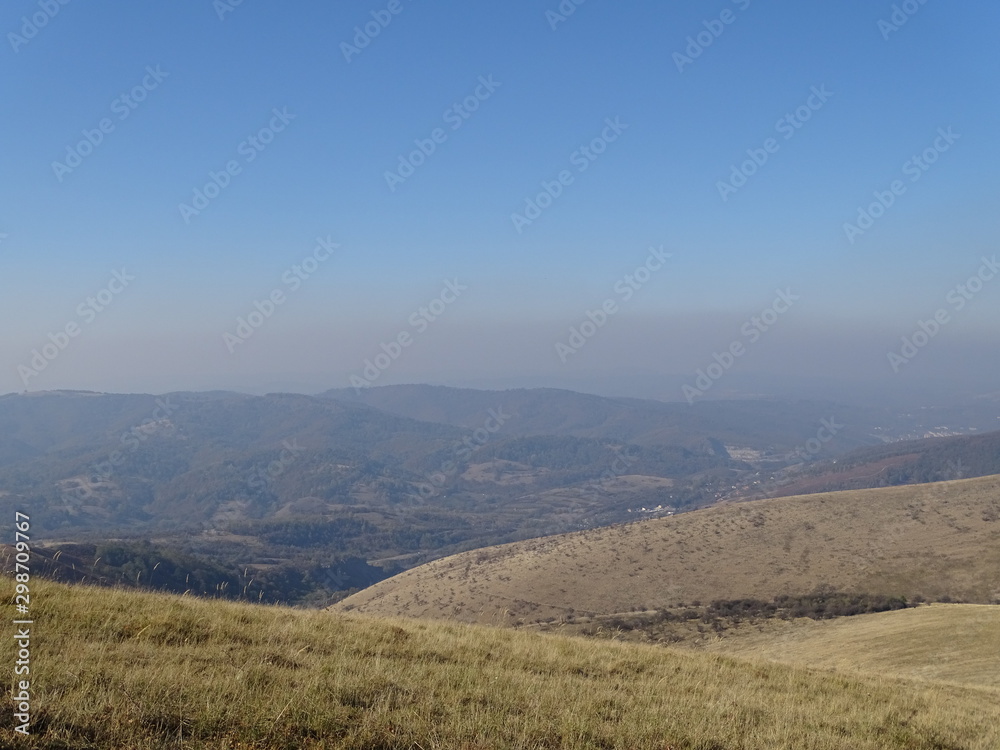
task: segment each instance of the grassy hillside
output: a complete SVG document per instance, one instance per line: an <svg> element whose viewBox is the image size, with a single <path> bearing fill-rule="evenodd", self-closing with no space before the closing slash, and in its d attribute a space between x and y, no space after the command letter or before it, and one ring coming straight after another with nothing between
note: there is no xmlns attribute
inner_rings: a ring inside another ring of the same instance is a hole
<svg viewBox="0 0 1000 750"><path fill-rule="evenodd" d="M799 620L792 622L773 622L759 632L748 629L719 640L707 647L709 651L766 659L839 671L850 670L930 680L947 681L1000 688L1000 607L962 604L937 604L916 608L827 621Z"/></svg>
<svg viewBox="0 0 1000 750"><path fill-rule="evenodd" d="M390 578L335 605L338 611L453 619L471 622L529 623L547 619L645 610L690 602L806 593L826 584L847 591L937 599L946 596L981 604L1000 600L1000 476L935 484L772 499L724 505L671 517L529 541L465 553L439 560Z"/></svg>
<svg viewBox="0 0 1000 750"><path fill-rule="evenodd" d="M386 620L63 585L37 580L32 583L32 643L33 734L27 738L14 736L11 702L0 711L0 746L42 749L128 748L134 750L233 748L339 748L355 750L485 750L490 749L645 750L987 750L1000 744L1000 694L993 690L880 677L825 673L753 660L460 625ZM4 663L13 664L13 642L7 638ZM6 578L0 591L9 600L14 585Z"/></svg>

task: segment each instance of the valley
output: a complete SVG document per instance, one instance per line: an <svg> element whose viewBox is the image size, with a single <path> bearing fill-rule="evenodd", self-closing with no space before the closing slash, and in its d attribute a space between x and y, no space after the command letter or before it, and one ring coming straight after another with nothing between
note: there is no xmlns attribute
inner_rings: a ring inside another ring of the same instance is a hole
<svg viewBox="0 0 1000 750"><path fill-rule="evenodd" d="M181 592L189 588L154 566L158 555L195 574L201 594L223 591L230 597L316 606L328 604L392 574L463 551L691 511L719 503L790 494L951 479L1000 472L997 433L906 442L885 440L914 430L916 415L809 402L707 402L694 405L608 398L551 389L488 391L423 386L330 391L315 397L279 393L260 397L221 392L167 394L160 396L59 392L0 396L0 512L33 507L39 534L50 547L51 573L61 580L89 580ZM947 414L974 427L996 421L994 412L960 407ZM936 422L948 416L937 409L919 419ZM70 564L59 566L59 551Z"/></svg>
<svg viewBox="0 0 1000 750"><path fill-rule="evenodd" d="M283 743L302 748L646 748L984 749L995 746L1000 581L1000 437L995 432L887 442L874 424L833 421L829 404L735 403L679 412L669 406L559 392L472 392L409 387L372 389L355 398L215 393L148 396L66 393L0 398L5 437L0 447L0 506L32 509L31 549L33 734L22 748L271 748ZM11 593L15 549L0 550ZM10 741L11 721L0 727L0 744Z"/></svg>

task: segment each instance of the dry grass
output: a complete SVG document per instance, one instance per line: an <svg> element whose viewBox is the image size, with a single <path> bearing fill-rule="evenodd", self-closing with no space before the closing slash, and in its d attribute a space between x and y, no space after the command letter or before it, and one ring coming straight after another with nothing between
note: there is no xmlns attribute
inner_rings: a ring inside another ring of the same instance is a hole
<svg viewBox="0 0 1000 750"><path fill-rule="evenodd" d="M1000 746L1000 694L990 689L821 672L778 664L644 646L564 638L463 625L367 618L54 584L38 580L33 583L33 643L34 735L23 741L13 735L10 705L4 707L0 746L28 748L339 748L357 750L508 749L617 750L982 750ZM6 580L1 593L10 598L13 586Z"/></svg>
<svg viewBox="0 0 1000 750"><path fill-rule="evenodd" d="M847 591L936 598L945 595L980 604L1000 600L1000 476L934 484L771 499L716 507L672 517L534 540L460 554L410 570L340 602L334 610L495 624L529 623L554 618L624 612L702 601L751 597L769 600L780 594L804 594L825 583Z"/></svg>
<svg viewBox="0 0 1000 750"><path fill-rule="evenodd" d="M736 631L706 647L710 651L765 659L838 671L855 671L1000 688L1000 606L937 604L912 609L824 621L801 620L769 623L760 632L747 628Z"/></svg>

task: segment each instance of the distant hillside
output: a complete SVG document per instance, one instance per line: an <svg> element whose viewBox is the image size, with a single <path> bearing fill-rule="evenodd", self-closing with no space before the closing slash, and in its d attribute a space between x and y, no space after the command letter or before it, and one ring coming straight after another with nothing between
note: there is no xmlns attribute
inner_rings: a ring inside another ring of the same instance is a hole
<svg viewBox="0 0 1000 750"><path fill-rule="evenodd" d="M845 426L828 444L829 451L836 452L880 442L875 429L899 422L900 418L887 410L867 410L820 402L785 402L768 400L700 402L693 405L634 399L610 398L549 388L488 391L421 385L403 385L360 389L334 389L321 395L343 402L364 404L391 414L474 429L482 425L486 411L500 409L510 416L504 424L502 434L526 436L553 435L587 438L608 438L640 445L700 445L709 439L777 454L783 453L814 436L822 420L834 416Z"/></svg>
<svg viewBox="0 0 1000 750"><path fill-rule="evenodd" d="M898 442L887 445L859 449L846 454L833 461L818 462L790 475L772 495L786 495L914 484L1000 474L1000 431L979 435L957 436Z"/></svg>
<svg viewBox="0 0 1000 750"><path fill-rule="evenodd" d="M328 392L324 398L275 393L261 398L226 392L123 395L68 391L0 396L0 512L26 503L41 514L39 532L64 535L81 529L226 528L227 524L342 514L345 507L408 514L414 502L426 509L480 513L485 497L495 510L527 499L542 518L526 527L524 515L508 533L535 535L624 520L627 508L647 506L697 507L717 500L742 481L759 491L763 473L780 469L815 436L825 420L837 419L836 435L823 443L821 455L839 455L852 448L884 442L880 436L898 416L817 403L756 401L677 404L607 398L551 389L493 392L422 386L402 386ZM632 492L596 499L588 485L632 476L672 480L674 492L649 492L639 488L657 485L642 479ZM947 460L980 472L1000 461L1000 450L989 459L971 440L950 451ZM568 490L581 500L580 513L568 526L562 509L557 524L546 521L549 493ZM899 481L942 478L924 468ZM371 553L389 555L402 549L391 544ZM889 455L901 449L891 446L867 456Z"/></svg>
<svg viewBox="0 0 1000 750"><path fill-rule="evenodd" d="M189 749L318 750L525 750L529 748L596 750L992 750L1000 744L1000 711L995 690L859 674L831 673L747 659L477 627L361 617L57 584L38 579L32 582L30 735L17 735L13 701L5 701L0 724L0 746L40 750L67 748ZM8 637L3 650L7 665L15 663L15 639ZM4 577L0 589L4 600L13 597L14 581Z"/></svg>
<svg viewBox="0 0 1000 750"><path fill-rule="evenodd" d="M156 587L156 577L147 574L154 554L204 581L242 591L249 577L273 600L275 590L286 590L289 602L301 603L359 586L372 577L336 573L342 560L360 558L391 572L453 552L624 520L632 507L690 507L712 501L715 487L750 467L731 458L715 440L697 446L635 445L609 439L563 435L502 435L491 426L472 430L390 414L365 405L307 396L276 394L260 397L228 393L176 393L163 396L56 392L0 396L0 513L27 512L33 516L35 539L82 542L94 549L106 538L157 539L154 552L133 545L115 569L96 571L96 580L132 579ZM98 555L85 553L90 567Z"/></svg>
<svg viewBox="0 0 1000 750"><path fill-rule="evenodd" d="M513 624L587 615L646 610L677 603L801 594L827 584L843 591L936 598L947 596L971 602L1000 602L1000 475L938 484L770 499L718 506L677 516L517 543L453 556L402 573L340 602L334 610Z"/></svg>
<svg viewBox="0 0 1000 750"><path fill-rule="evenodd" d="M630 509L695 507L713 502L737 475L753 473L752 465L730 456L724 442L783 449L813 432L825 406L755 403L699 405L697 413L658 403L609 399L555 390L487 392L417 387L370 389L384 408L433 418L428 422L353 401L283 394L258 397L225 392L123 395L68 391L0 396L0 512L29 508L38 518L36 534L68 540L84 534L179 534L193 542L206 533L215 548L250 538L292 547L326 546L332 554L406 564L455 551L626 520ZM875 438L844 437L845 446Z"/></svg>
<svg viewBox="0 0 1000 750"><path fill-rule="evenodd" d="M18 505L31 508L38 516L38 532L95 527L189 526L265 517L280 510L287 501L318 494L328 499L345 498L360 490L403 499L410 489L405 479L418 473L429 453L444 449L462 436L458 429L389 415L367 407L292 395L255 397L232 394L168 394L164 396L58 393L33 395L13 395L0 398L0 426L13 449L0 454L0 509L9 510Z"/></svg>
<svg viewBox="0 0 1000 750"><path fill-rule="evenodd" d="M837 420L836 434L815 457L841 454L860 445L881 443L897 416L822 403L708 402L693 406L607 398L550 389L493 392L416 386L376 388L321 397L286 394L255 396L224 392L123 395L65 391L0 396L0 514L22 509L34 515L36 538L96 545L109 538L154 539L165 559L196 561L183 567L204 571L204 581L242 581L244 571L269 592L286 589L290 602L328 601L333 593L317 576L347 592L372 576L324 575L344 559L362 559L390 573L460 551L627 521L639 514L680 512L739 497L783 491L798 475L782 473L800 449L814 441L824 421ZM118 569L100 573L105 580L153 580L142 573L152 553L133 546ZM974 442L965 465L983 468L989 461L973 460Z"/></svg>

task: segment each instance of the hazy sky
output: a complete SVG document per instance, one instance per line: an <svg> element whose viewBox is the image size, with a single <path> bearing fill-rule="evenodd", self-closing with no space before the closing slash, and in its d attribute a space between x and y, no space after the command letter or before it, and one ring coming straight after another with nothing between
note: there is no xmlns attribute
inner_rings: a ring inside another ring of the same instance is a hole
<svg viewBox="0 0 1000 750"><path fill-rule="evenodd" d="M986 0L909 2L720 0L705 2L511 1L500 3L405 0L331 3L212 0L154 3L9 0L0 13L4 145L0 165L0 392L62 388L129 391L220 387L306 389L419 381L472 385L558 385L676 399L739 392L750 375L776 374L878 382L891 389L958 378L987 381L997 370L1000 269L993 268L1000 218L996 175L1000 162L997 37L1000 7Z"/></svg>

